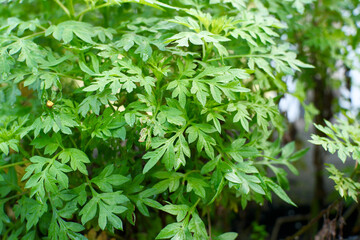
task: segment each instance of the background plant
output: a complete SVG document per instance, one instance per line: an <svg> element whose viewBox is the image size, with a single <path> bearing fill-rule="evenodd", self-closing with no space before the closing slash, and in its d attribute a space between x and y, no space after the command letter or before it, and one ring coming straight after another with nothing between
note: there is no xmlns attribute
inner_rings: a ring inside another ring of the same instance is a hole
<svg viewBox="0 0 360 240"><path fill-rule="evenodd" d="M297 151L293 142L283 146L281 140L286 124L276 105L287 88L281 77L310 66L298 60L287 42L278 38L287 28L282 22L268 11L267 1L212 1L204 3L189 1L172 2L142 1L56 1L2 1L0 37L1 124L0 141L1 157L0 176L1 192L0 233L10 238L38 239L46 236L51 239L84 239L93 230L101 229L118 238L155 239L236 239L236 233L219 233L219 229L211 229L211 218L221 206L236 212L240 203L244 209L250 200L260 204L271 200L273 192L287 203L294 204L284 192L289 187L284 166L297 175L293 162L305 154L306 150ZM284 2L277 9L296 15L301 14L307 1Z"/></svg>
<svg viewBox="0 0 360 240"><path fill-rule="evenodd" d="M358 68L354 63L358 57L357 50L359 42L359 33L357 30L357 23L359 20L358 7L358 1L349 0L340 2L334 1L315 1L311 4L305 5L304 16L295 16L292 18L281 17L291 27L287 33L288 40L297 47L299 54L298 58L315 66L311 69L305 69L294 79L296 82L296 90L294 95L299 99L308 115L317 113L314 122L317 126L326 126L325 121L330 121L343 112L353 111L354 109L351 98L351 92L355 92L353 88L357 88L355 81L351 77L351 70L355 70ZM315 170L314 177L314 187L313 212L317 212L321 208L325 207L325 199L326 192L324 180L324 164L326 161L325 154L320 146L315 146L312 158ZM314 134L325 137L323 132L316 128ZM310 102L309 106L303 105L307 97ZM304 89L307 94L304 94Z"/></svg>
<svg viewBox="0 0 360 240"><path fill-rule="evenodd" d="M315 126L328 137L321 137L313 134L311 142L315 144L320 145L326 150L333 154L336 152L340 160L341 160L344 164L347 158L352 158L355 162L354 167L344 172L335 167L334 164L328 164L326 169L329 173L330 177L335 183L335 188L342 198L350 198L357 203L360 189L360 184L358 181L358 162L360 158L359 145L359 123L350 118L347 120L340 120L335 124L326 121L326 127L319 125Z"/></svg>
<svg viewBox="0 0 360 240"><path fill-rule="evenodd" d="M315 170L314 175L314 180L313 200L311 206L311 214L315 219L329 201L334 201L326 187L326 176L335 181L335 189L339 191L341 197L345 197L347 203L357 204L358 187L356 143L357 139L354 135L358 130L356 117L348 117L358 115L358 107L356 103L358 85L354 71L358 70L358 61L359 33L358 29L359 17L359 2L350 0L341 2L333 1L315 1L311 4L305 5L303 16L296 16L289 18L279 13L279 17L291 26L286 33L287 40L294 44L298 50L298 58L312 64L314 68L303 69L293 80L296 84L296 89L293 95L298 98L305 111L305 119L312 114L318 113L314 120L315 126L314 133L310 142L316 144L311 156ZM346 157L353 157L355 161L347 169L343 169L337 165L329 164L329 154L325 153L322 147L332 153L338 152L339 159L345 162ZM316 224L312 224L313 235L318 231ZM303 101L307 98L310 104L306 106ZM334 202L342 202L338 197ZM337 213L341 216L341 210ZM337 118L343 119L338 122ZM337 206L333 202L332 206ZM336 122L332 125L331 121ZM339 222L338 226L343 224Z"/></svg>

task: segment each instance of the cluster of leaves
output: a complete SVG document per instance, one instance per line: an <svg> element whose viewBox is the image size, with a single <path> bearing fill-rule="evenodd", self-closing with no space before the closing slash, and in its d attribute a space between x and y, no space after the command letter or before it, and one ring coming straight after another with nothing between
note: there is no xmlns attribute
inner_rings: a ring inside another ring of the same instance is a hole
<svg viewBox="0 0 360 240"><path fill-rule="evenodd" d="M109 235L140 238L142 230L148 239L207 239L230 240L236 238L236 233L220 233L206 229L212 225L203 221L205 214L214 215L218 206L236 210L239 203L244 209L249 201L271 201L273 192L285 202L295 205L285 193L289 186L284 166L297 175L293 162L305 154L306 150L296 151L294 142L282 146L281 139L285 122L277 107L278 101L287 90L282 78L310 65L297 60L289 45L278 37L287 28L267 10L267 1L213 1L201 3L187 0L179 1L176 5L171 1L137 0L37 1L6 1L0 8L0 128L0 149L2 153L0 161L0 234L16 238L37 239L47 235L50 239L83 239L92 230L106 230ZM285 1L278 9L298 16L308 1ZM276 98L269 98L267 92L275 92ZM138 232L134 233L130 225L136 225ZM175 217L162 218L164 212Z"/></svg>
<svg viewBox="0 0 360 240"><path fill-rule="evenodd" d="M353 63L358 61L359 57L357 50L360 40L360 32L357 26L360 19L359 8L359 1L355 0L333 1L312 1L313 3L300 6L299 11L303 11L303 15L293 15L289 17L287 11L278 11L278 6L282 1L275 0L274 3L268 5L271 12L289 26L288 31L283 36L298 49L298 59L313 64L316 68L308 68L298 73L293 80L296 81L296 90L292 93L300 102L305 112L306 127L310 124L312 118L316 114L315 123L316 129L311 142L318 145L322 145L324 149L333 154L337 151L339 159L344 162L348 156L359 161L358 142L358 125L355 120L348 117L349 122L340 121L334 125L329 122L334 117L345 114L355 109L349 93L358 88L355 78L351 78L351 71L359 68ZM352 171L348 174L342 173L334 165L330 165L326 168L330 174L330 178L334 180L341 196L349 196L356 201L358 190L357 184L358 178L357 170ZM315 198L318 203L322 203L325 196L321 196L323 168L323 163L327 161L322 155L318 154L321 150L321 146L315 146L313 157L316 174L315 179ZM306 97L310 95L310 104L306 104ZM320 207L313 204L313 209Z"/></svg>
<svg viewBox="0 0 360 240"><path fill-rule="evenodd" d="M321 145L324 149L332 154L336 152L340 160L341 160L344 164L347 158L352 158L355 162L355 166L350 173L348 177L344 173L339 170L332 164L328 164L327 170L330 174L329 178L335 182L335 188L339 193L341 197L351 197L356 203L360 192L360 184L357 180L358 176L358 172L357 168L360 160L360 153L359 149L360 145L360 127L358 122L350 118L347 120L340 120L335 124L326 121L327 126L315 125L327 137L323 137L313 134L310 142L317 145Z"/></svg>

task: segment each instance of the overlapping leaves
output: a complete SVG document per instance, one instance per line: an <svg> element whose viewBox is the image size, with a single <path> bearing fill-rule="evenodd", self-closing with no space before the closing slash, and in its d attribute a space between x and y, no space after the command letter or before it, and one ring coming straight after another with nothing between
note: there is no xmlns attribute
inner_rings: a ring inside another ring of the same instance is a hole
<svg viewBox="0 0 360 240"><path fill-rule="evenodd" d="M296 55L278 38L281 22L266 12L253 7L248 11L248 1L224 1L197 4L197 9L185 8L187 1L180 6L154 1L87 1L71 6L72 2L55 1L59 6L37 20L24 21L17 18L8 18L0 31L0 103L15 105L15 110L10 114L14 119L1 118L0 149L8 158L0 163L11 169L0 173L1 186L8 185L2 193L4 200L0 200L0 207L14 198L5 198L11 193L18 192L16 214L23 226L18 233L8 228L9 218L0 210L0 232L9 231L15 236L34 238L44 235L52 239L81 239L93 227L112 232L123 229L125 219L132 224L142 224L142 216L158 217L157 210L173 215L176 221L149 232L149 237L160 239L208 239L209 235L202 217L206 208L213 212L221 202L214 203L225 194L231 195L236 204L253 200L260 201L271 200L271 191L287 203L294 204L284 192L287 187L286 172L278 166L285 166L295 173L292 163L306 152L296 152L294 145L286 145L281 152L279 142L271 145L271 133L276 130L281 136L283 119L277 108L276 100L265 98L265 89L258 89L270 83L273 91L280 94L287 90L280 77L308 66L296 59ZM237 233L225 233L212 239L236 239ZM25 185L18 185L13 166L17 166ZM17 117L25 112L30 113L29 120ZM296 8L300 11L303 1L295 1ZM274 178L267 177L267 168L274 172ZM266 84L258 77L259 73L268 78ZM226 14L218 14L226 9Z"/></svg>

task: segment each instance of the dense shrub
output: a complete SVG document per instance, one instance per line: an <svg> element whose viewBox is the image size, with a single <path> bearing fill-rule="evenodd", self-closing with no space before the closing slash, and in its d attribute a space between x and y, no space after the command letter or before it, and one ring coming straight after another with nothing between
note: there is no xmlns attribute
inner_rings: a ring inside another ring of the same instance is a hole
<svg viewBox="0 0 360 240"><path fill-rule="evenodd" d="M209 220L221 206L236 211L239 204L244 208L250 200L259 204L272 200L272 192L287 203L294 204L285 193L289 186L284 167L296 174L293 162L300 158L307 150L296 151L294 142L283 145L281 139L287 123L279 111L277 103L287 90L283 77L310 65L298 61L290 45L278 37L286 31L286 26L267 10L276 7L282 15L299 15L303 10L303 1L206 1L164 1L144 0L28 1L4 1L0 7L0 95L1 113L0 148L2 152L0 163L0 234L12 238L37 239L46 236L50 239L84 239L91 231L106 230L110 236L140 239L209 239L236 239L236 233L220 234L219 229L212 229Z"/></svg>

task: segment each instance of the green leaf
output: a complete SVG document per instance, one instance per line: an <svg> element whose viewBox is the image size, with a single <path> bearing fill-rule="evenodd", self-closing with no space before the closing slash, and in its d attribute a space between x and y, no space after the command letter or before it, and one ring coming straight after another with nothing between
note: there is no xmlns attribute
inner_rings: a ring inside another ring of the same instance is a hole
<svg viewBox="0 0 360 240"><path fill-rule="evenodd" d="M189 206L185 205L186 204L178 205L169 204L162 207L161 210L171 214L177 216L176 218L178 222L182 221L185 217L190 209Z"/></svg>
<svg viewBox="0 0 360 240"><path fill-rule="evenodd" d="M100 174L96 177L91 180L91 182L95 183L99 188L101 190L105 192L113 192L113 186L119 186L129 181L130 179L119 174L112 174L115 165L111 164L107 166L106 166Z"/></svg>
<svg viewBox="0 0 360 240"><path fill-rule="evenodd" d="M160 232L156 237L156 239L168 239L174 236L179 232L183 229L182 228L183 224L181 223L173 223L168 225L160 231Z"/></svg>
<svg viewBox="0 0 360 240"><path fill-rule="evenodd" d="M75 34L79 39L80 39L85 42L90 44L94 44L94 41L91 39L95 36L95 32L93 31L93 27L91 24L83 22L73 21L66 21L61 23L56 26L52 25L46 30L45 35L47 36L51 34L52 34L55 39L61 41L61 40L66 44L71 43L69 42L73 40Z"/></svg>
<svg viewBox="0 0 360 240"><path fill-rule="evenodd" d="M80 217L82 214L81 221L83 225L89 221L94 218L97 212L97 206L98 201L99 201L97 197L94 197L85 205L79 213Z"/></svg>
<svg viewBox="0 0 360 240"><path fill-rule="evenodd" d="M153 168L158 161L159 161L166 151L167 150L165 147L161 147L156 150L151 152L147 152L143 157L143 159L149 159L145 165L143 169L143 173L149 172L148 171L152 168Z"/></svg>
<svg viewBox="0 0 360 240"><path fill-rule="evenodd" d="M215 240L235 240L237 238L238 234L234 232L227 232L229 233L225 233L220 235L215 238Z"/></svg>
<svg viewBox="0 0 360 240"><path fill-rule="evenodd" d="M289 157L295 150L295 142L291 142L289 143L282 148L282 156L285 158Z"/></svg>
<svg viewBox="0 0 360 240"><path fill-rule="evenodd" d="M299 151L296 152L290 156L289 161L292 162L297 160L304 156L307 152L308 152L309 148L304 148L306 149L303 149Z"/></svg>
<svg viewBox="0 0 360 240"><path fill-rule="evenodd" d="M194 238L197 239L207 239L208 237L207 231L205 225L201 219L198 214L194 213L193 215L192 213L192 218L189 223L189 230L194 233Z"/></svg>
<svg viewBox="0 0 360 240"><path fill-rule="evenodd" d="M283 200L288 203L294 206L296 206L296 204L292 201L281 187L275 183L269 180L265 182L274 192L277 196L278 196Z"/></svg>
<svg viewBox="0 0 360 240"><path fill-rule="evenodd" d="M9 153L9 149L8 145L4 142L3 142L1 143L0 144L0 150L6 155L10 154Z"/></svg>
<svg viewBox="0 0 360 240"><path fill-rule="evenodd" d="M100 202L99 205L99 220L98 218L99 227L104 230L106 226L108 221L117 229L121 229L122 231L122 220L117 216L113 213L121 213L125 211L127 209L124 207L119 206L115 207L105 204L102 202Z"/></svg>
<svg viewBox="0 0 360 240"><path fill-rule="evenodd" d="M84 117L85 117L87 113L91 110L97 115L99 114L100 110L101 103L98 99L96 95L90 95L89 97L85 98L79 106L79 113Z"/></svg>
<svg viewBox="0 0 360 240"><path fill-rule="evenodd" d="M124 34L120 40L116 42L117 46L122 48L126 51L129 51L135 44L139 47L135 50L135 54L139 54L143 61L147 61L150 57L151 56L153 51L150 45L151 44L155 44L149 38L135 34L131 33L127 34Z"/></svg>
<svg viewBox="0 0 360 240"><path fill-rule="evenodd" d="M62 163L66 163L70 161L70 165L71 167L74 171L78 170L82 173L86 175L88 174L86 167L84 163L90 163L90 161L86 154L82 151L78 149L74 148L66 148L68 149L64 149L60 154L59 157L62 161Z"/></svg>
<svg viewBox="0 0 360 240"><path fill-rule="evenodd" d="M206 194L205 187L206 187L210 186L202 179L193 177L188 177L186 178L187 182L187 192L189 192L193 190L195 193L197 195L202 198L205 198Z"/></svg>
<svg viewBox="0 0 360 240"><path fill-rule="evenodd" d="M215 36L215 35L209 32L205 31L202 31L198 33L192 32L182 32L175 35L170 38L167 39L166 42L170 42L175 41L178 45L176 46L182 46L189 47L189 42L190 42L195 45L203 45L204 43L203 41L210 43L217 43L220 41L226 41L230 40L224 37Z"/></svg>
<svg viewBox="0 0 360 240"><path fill-rule="evenodd" d="M29 40L24 39L26 40L20 38L9 46L9 55L13 55L19 52L20 52L18 56L17 61L21 62L25 61L27 66L32 68L33 67L37 67L38 64L44 61L45 53L43 50L41 50L39 46L33 42Z"/></svg>

